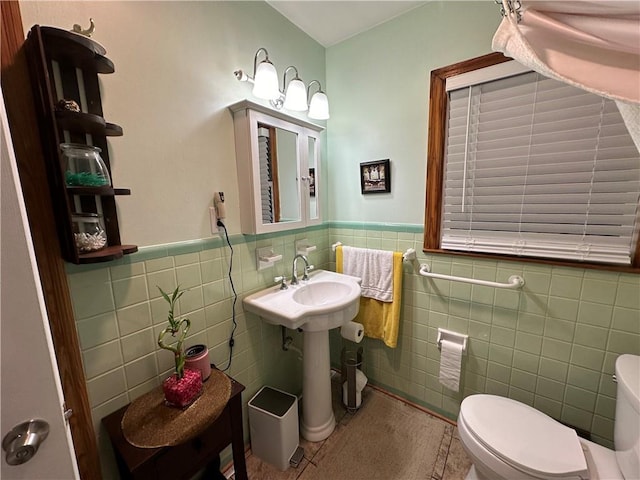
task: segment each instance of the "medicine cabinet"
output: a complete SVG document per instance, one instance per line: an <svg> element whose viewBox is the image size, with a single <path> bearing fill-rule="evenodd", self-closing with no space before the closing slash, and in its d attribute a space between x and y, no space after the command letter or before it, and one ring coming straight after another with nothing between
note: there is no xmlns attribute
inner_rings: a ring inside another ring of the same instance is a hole
<svg viewBox="0 0 640 480"><path fill-rule="evenodd" d="M320 201L322 192L320 186L321 171L320 150L320 135L322 127L246 100L230 106L234 120L236 159L240 199L241 229L243 234L257 234L288 230L321 223Z"/></svg>

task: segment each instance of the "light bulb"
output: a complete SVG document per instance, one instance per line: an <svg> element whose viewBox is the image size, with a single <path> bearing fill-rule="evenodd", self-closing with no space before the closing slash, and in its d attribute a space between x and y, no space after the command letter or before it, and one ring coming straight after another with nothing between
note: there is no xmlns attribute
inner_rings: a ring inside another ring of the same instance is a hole
<svg viewBox="0 0 640 480"><path fill-rule="evenodd" d="M256 97L264 99L273 100L277 99L280 95L278 85L278 79L276 70L273 64L266 60L257 65L254 82L253 93Z"/></svg>
<svg viewBox="0 0 640 480"><path fill-rule="evenodd" d="M325 120L330 118L329 111L328 99L325 93L321 91L318 91L312 96L309 107L309 112L308 114L309 118L321 120Z"/></svg>
<svg viewBox="0 0 640 480"><path fill-rule="evenodd" d="M306 111L308 108L305 84L299 79L293 79L287 86L284 104L284 108L295 111Z"/></svg>

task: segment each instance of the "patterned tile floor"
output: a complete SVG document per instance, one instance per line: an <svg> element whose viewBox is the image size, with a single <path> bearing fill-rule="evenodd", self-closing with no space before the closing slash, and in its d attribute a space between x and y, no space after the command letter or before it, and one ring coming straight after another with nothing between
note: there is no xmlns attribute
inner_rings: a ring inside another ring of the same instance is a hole
<svg viewBox="0 0 640 480"><path fill-rule="evenodd" d="M340 393L339 383L332 381L333 391L333 409L336 417L337 427L330 437L321 442L310 442L300 437L300 445L304 450L304 457L297 468L291 467L283 472L259 459L249 451L247 455L247 472L250 480L295 480L301 477L308 465L318 466L323 462L331 462L331 458L324 454L327 450L338 430L344 428L349 428L349 422L355 415L348 412L340 400ZM432 472L425 472L425 480L463 480L472 464L462 446L455 426L443 420L439 420L445 425L444 432L435 464ZM328 480L362 480L346 475L344 479L325 479ZM368 391L371 387L367 386L363 392L365 399ZM389 480L406 480L400 478L396 479L390 478ZM367 408L365 403L362 408ZM424 411L424 415L430 415Z"/></svg>

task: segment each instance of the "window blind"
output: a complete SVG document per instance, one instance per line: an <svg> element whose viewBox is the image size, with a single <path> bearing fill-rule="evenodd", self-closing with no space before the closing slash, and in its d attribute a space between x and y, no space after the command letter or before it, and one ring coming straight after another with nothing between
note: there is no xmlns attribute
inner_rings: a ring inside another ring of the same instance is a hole
<svg viewBox="0 0 640 480"><path fill-rule="evenodd" d="M630 264L637 230L640 193L640 158L614 102L532 72L449 91L449 101L441 247L445 249L622 264Z"/></svg>

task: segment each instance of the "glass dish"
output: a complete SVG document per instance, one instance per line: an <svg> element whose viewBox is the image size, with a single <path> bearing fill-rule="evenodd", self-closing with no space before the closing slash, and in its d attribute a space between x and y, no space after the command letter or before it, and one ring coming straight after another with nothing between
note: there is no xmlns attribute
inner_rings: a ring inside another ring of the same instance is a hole
<svg viewBox="0 0 640 480"><path fill-rule="evenodd" d="M107 239L106 234L102 226L102 216L97 214L89 213L73 213L72 218L75 245L79 252L84 253L92 252L104 248L107 244Z"/></svg>
<svg viewBox="0 0 640 480"><path fill-rule="evenodd" d="M68 143L64 143L60 145L64 161L65 175L65 184L70 187L94 187L109 186L111 183L109 172L104 161L100 155L101 149L97 147L88 145Z"/></svg>

